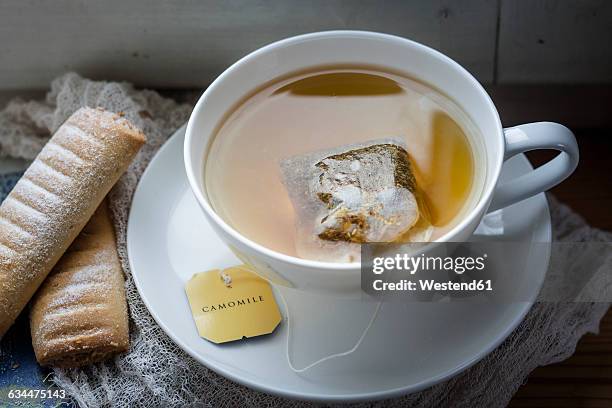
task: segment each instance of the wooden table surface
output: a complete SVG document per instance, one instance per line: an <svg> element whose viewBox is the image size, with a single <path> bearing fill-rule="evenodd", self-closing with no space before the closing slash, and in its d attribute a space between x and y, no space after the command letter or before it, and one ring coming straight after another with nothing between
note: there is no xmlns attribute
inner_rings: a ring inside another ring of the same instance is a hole
<svg viewBox="0 0 612 408"><path fill-rule="evenodd" d="M510 407L579 407L608 408L612 407L612 310L610 310L601 322L599 335L588 334L581 339L573 356L560 363L538 368L529 377L528 381L519 390L511 402ZM612 146L611 129L574 130L579 142L581 161L577 171L567 180L552 191L561 202L567 204L579 213L592 225L612 232ZM549 153L533 152L528 155L533 164L540 164L550 158Z"/></svg>
<svg viewBox="0 0 612 408"><path fill-rule="evenodd" d="M612 87L590 86L561 86L545 87L531 86L508 86L487 88L500 112L504 125L508 126L532 121L545 120L557 121L570 127L576 134L580 148L581 160L579 167L571 177L552 191L558 199L578 212L592 225L612 232L612 102ZM564 362L536 369L510 403L511 407L612 407L612 310L602 319L599 335L587 335L579 342L575 354ZM163 93L187 103L193 103L201 91L188 92L182 91L176 92L168 91ZM532 152L527 155L534 164L538 165L550 159L552 155L546 152ZM14 361L7 361L8 367L0 367L0 371L19 372ZM0 93L0 107L16 93ZM24 98L43 96L39 90L25 95L22 91L18 94ZM37 377L43 378L46 372L40 371ZM30 361L24 357L19 364ZM20 354L31 354L31 350ZM3 387L0 383L0 394Z"/></svg>

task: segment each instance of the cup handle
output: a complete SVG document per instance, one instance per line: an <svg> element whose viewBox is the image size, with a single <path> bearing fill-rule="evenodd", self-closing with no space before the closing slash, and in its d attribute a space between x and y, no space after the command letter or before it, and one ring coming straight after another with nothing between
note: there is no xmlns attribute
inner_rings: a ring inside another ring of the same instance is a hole
<svg viewBox="0 0 612 408"><path fill-rule="evenodd" d="M489 212L508 206L554 187L569 176L575 169L579 160L579 151L576 140L572 132L561 124L550 122L537 122L504 129L505 141L505 152L504 161L520 153L538 149L552 149L557 150L561 153L550 161L529 173L497 186L494 192L493 198L489 207Z"/></svg>

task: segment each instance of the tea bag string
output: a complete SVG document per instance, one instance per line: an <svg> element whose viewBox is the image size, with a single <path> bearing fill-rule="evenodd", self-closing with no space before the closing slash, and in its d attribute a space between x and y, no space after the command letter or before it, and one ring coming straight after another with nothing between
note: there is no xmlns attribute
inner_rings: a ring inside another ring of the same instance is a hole
<svg viewBox="0 0 612 408"><path fill-rule="evenodd" d="M382 302L377 302L376 307L367 325L353 347L343 352L331 354L320 359L302 368L296 368L292 362L290 350L291 330L291 320L289 308L286 300L280 289L278 292L282 301L287 314L288 329L286 347L286 359L291 370L297 373L302 373L326 361L349 355L356 351L363 341L372 326L378 315L382 305Z"/></svg>

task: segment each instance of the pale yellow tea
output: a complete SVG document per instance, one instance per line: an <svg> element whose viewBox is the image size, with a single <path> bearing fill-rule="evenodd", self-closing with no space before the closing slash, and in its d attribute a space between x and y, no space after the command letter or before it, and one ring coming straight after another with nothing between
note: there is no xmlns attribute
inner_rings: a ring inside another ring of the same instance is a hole
<svg viewBox="0 0 612 408"><path fill-rule="evenodd" d="M433 88L404 76L372 68L334 67L295 74L266 85L242 100L226 117L218 129L209 149L205 175L206 191L215 211L244 236L268 248L289 255L296 256L296 216L281 174L280 163L294 156L387 138L400 139L405 145L422 199L422 209L433 226L432 240L439 238L452 228L477 199L482 185L482 163L476 168L478 149L475 127L463 111L450 99Z"/></svg>

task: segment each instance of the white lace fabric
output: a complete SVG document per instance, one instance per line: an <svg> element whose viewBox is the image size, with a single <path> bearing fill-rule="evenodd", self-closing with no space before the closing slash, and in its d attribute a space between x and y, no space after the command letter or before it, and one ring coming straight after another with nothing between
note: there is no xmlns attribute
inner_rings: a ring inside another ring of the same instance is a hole
<svg viewBox="0 0 612 408"><path fill-rule="evenodd" d="M154 321L139 296L130 273L126 247L126 227L131 200L138 181L151 158L172 133L187 120L191 108L148 90L138 90L129 84L86 80L71 72L54 80L45 101L12 101L0 114L0 155L32 160L51 135L74 111L83 106L100 107L122 113L146 134L147 142L123 177L111 192L110 201L118 240L117 245L126 277L126 287L130 313L131 345L129 352L110 361L81 369L54 369L54 381L83 407L185 407L304 407L317 405L307 402L290 400L254 391L224 378L203 366L178 348ZM504 407L534 368L567 359L574 351L578 341L586 332L597 332L600 320L609 308L609 303L560 303L536 303L516 330L493 352L469 369L449 380L420 392L395 399L354 406L426 407L437 406L466 407ZM551 198L550 202L554 241L574 242L611 241L612 234L589 227L584 220L567 207ZM599 252L592 281L608 274L612 266L612 254ZM571 257L571 250L559 256ZM571 262L559 262L571 266Z"/></svg>

